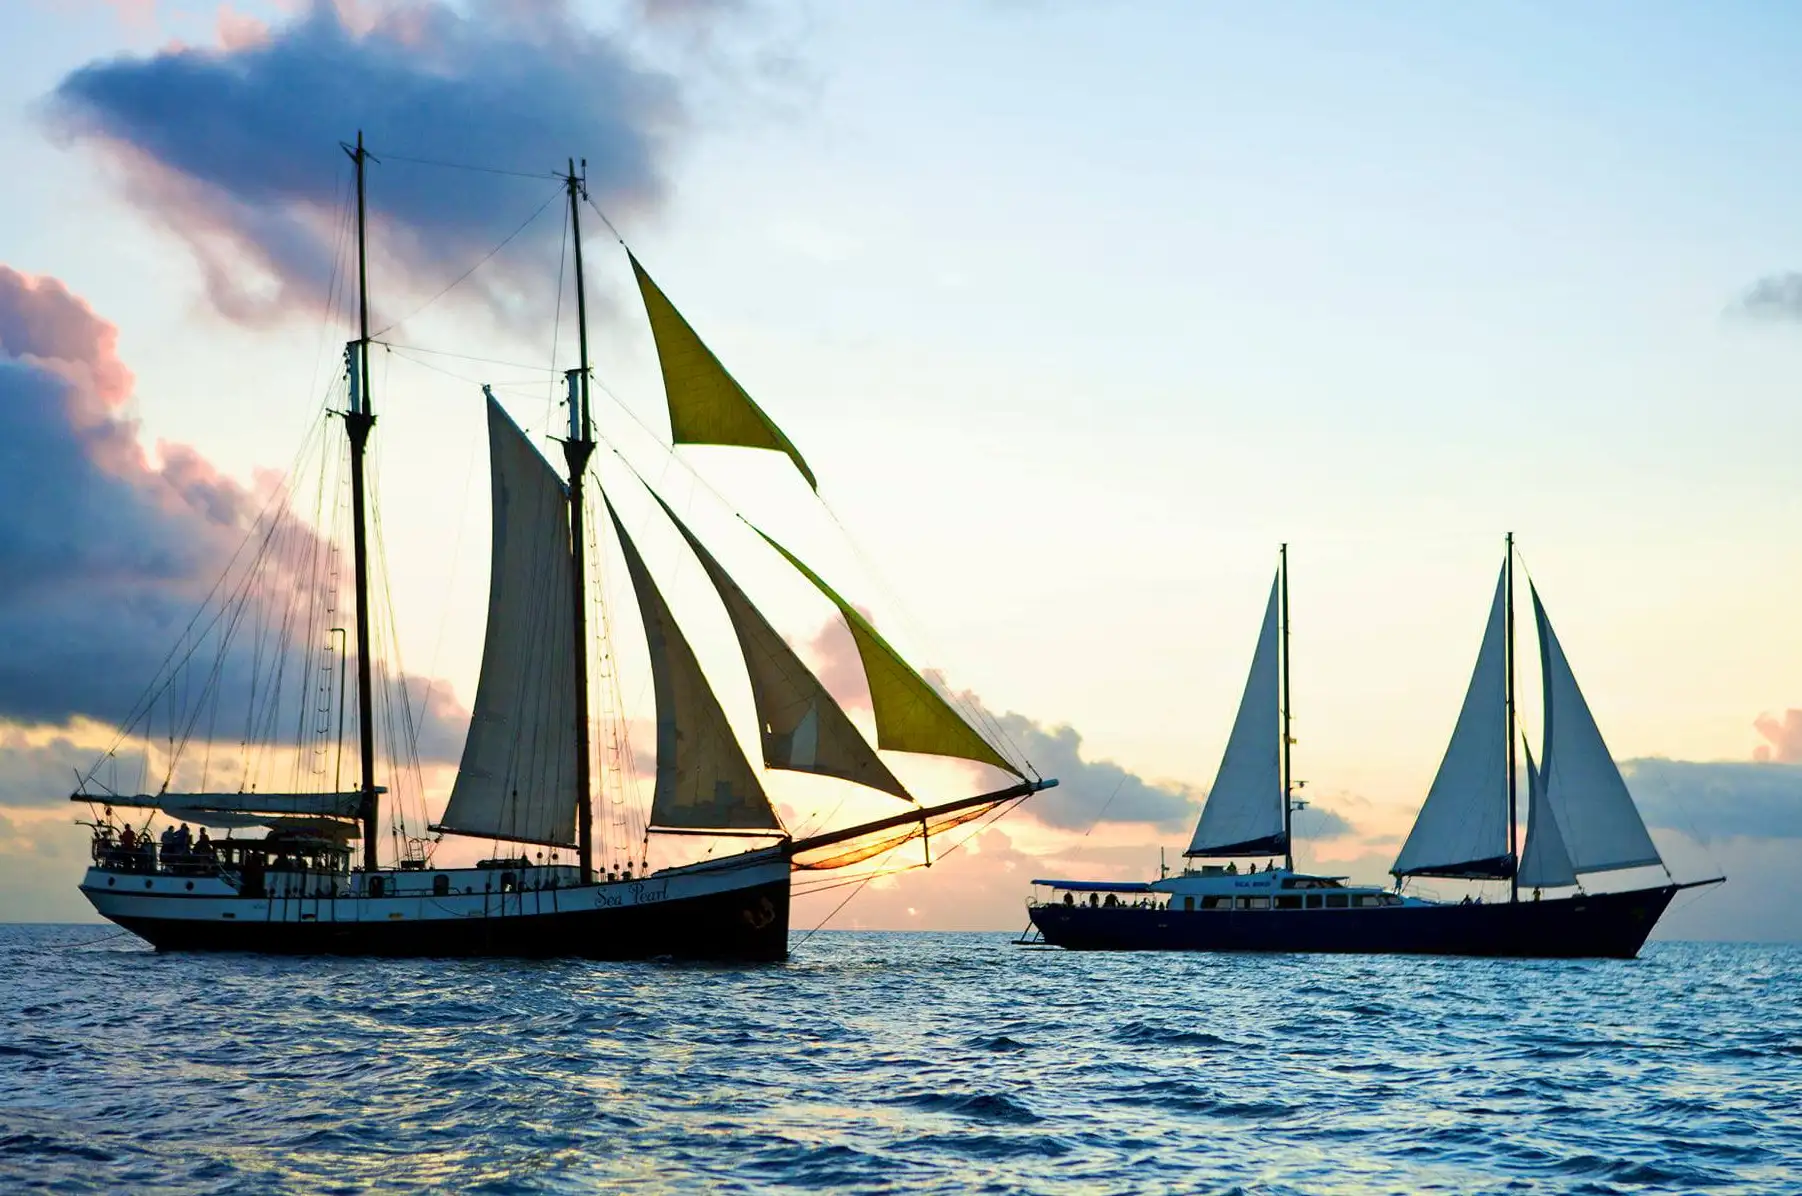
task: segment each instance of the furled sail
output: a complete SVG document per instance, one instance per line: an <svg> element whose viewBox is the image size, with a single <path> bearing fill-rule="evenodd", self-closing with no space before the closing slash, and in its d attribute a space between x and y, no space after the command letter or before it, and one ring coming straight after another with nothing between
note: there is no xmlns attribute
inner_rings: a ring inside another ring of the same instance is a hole
<svg viewBox="0 0 1802 1196"><path fill-rule="evenodd" d="M1273 585L1240 707L1218 772L1186 856L1236 856L1273 854L1285 851L1285 799L1280 766L1279 578Z"/></svg>
<svg viewBox="0 0 1802 1196"><path fill-rule="evenodd" d="M657 347L664 381L673 442L751 447L785 452L811 486L817 489L817 481L796 447L736 381L649 276L635 257L629 254Z"/></svg>
<svg viewBox="0 0 1802 1196"><path fill-rule="evenodd" d="M765 766L845 779L910 801L914 800L823 686L714 557L660 496L654 496L699 559L718 593L735 632L747 670L758 717Z"/></svg>
<svg viewBox="0 0 1802 1196"><path fill-rule="evenodd" d="M962 758L988 764L1024 778L1017 767L1007 762L940 694L889 645L867 618L800 560L765 533L758 533L840 610L850 630L869 684L880 749Z"/></svg>
<svg viewBox="0 0 1802 1196"><path fill-rule="evenodd" d="M358 813L362 797L360 791L309 793L282 793L249 791L233 793L177 793L96 795L77 793L74 798L121 808L157 809L174 816L187 812L248 816L243 825L257 825L263 820L257 816L291 815L336 818L354 818Z"/></svg>
<svg viewBox="0 0 1802 1196"><path fill-rule="evenodd" d="M438 829L469 835L560 845L575 844L578 738L574 652L574 585L570 543L568 495L562 480L492 396L488 403L492 499L492 558L486 637L473 710L459 771Z"/></svg>
<svg viewBox="0 0 1802 1196"><path fill-rule="evenodd" d="M1544 690L1545 745L1541 773L1544 805L1559 829L1572 872L1580 874L1662 864L1661 860L1584 699L1535 589L1533 596L1540 645Z"/></svg>
<svg viewBox="0 0 1802 1196"><path fill-rule="evenodd" d="M1543 777L1527 747L1526 760L1529 792L1528 821L1518 880L1520 885L1538 888L1569 886L1576 883L1576 877L1556 819L1545 802Z"/></svg>
<svg viewBox="0 0 1802 1196"><path fill-rule="evenodd" d="M657 723L657 768L650 823L654 829L705 831L768 831L779 835L784 830L694 655L611 502L606 503L637 598L649 649Z"/></svg>
<svg viewBox="0 0 1802 1196"><path fill-rule="evenodd" d="M1506 702L1506 566L1496 586L1488 622L1463 704L1441 764L1409 836L1391 871L1398 876L1422 875L1462 878L1506 878L1514 866L1508 840L1507 754L1509 750Z"/></svg>

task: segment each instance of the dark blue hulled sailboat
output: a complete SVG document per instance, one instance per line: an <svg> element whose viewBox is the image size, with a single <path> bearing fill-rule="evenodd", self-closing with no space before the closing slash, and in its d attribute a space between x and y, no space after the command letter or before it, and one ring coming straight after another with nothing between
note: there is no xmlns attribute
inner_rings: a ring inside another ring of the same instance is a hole
<svg viewBox="0 0 1802 1196"><path fill-rule="evenodd" d="M870 686L874 747L671 505L626 468L605 486L595 469L580 213L587 192L573 162L566 177L581 360L567 375L569 420L562 474L488 393L493 541L488 612L479 681L456 779L433 833L491 842L494 856L471 867L440 866L430 842L392 818L395 858L380 859L382 797L376 739L382 729L389 773L419 781L413 715L401 684L377 719L370 570L374 494L363 473L372 427L367 293L359 286L360 337L346 351L348 406L337 415L348 432L353 552L356 790L341 784L345 718L339 696L338 769L330 769L330 693L344 694L349 650L318 663L340 600L336 553L282 503L247 533L249 564L219 585L122 728L118 745L138 750L149 776L151 714L171 728L157 791L107 783L97 762L71 798L94 808L93 862L80 887L98 913L163 949L406 956L472 955L779 960L787 956L792 872L837 869L980 816L1056 783L1003 755L878 634L867 616L768 536L746 537L794 567L847 622ZM709 579L731 627L757 716L763 769L803 772L876 791L899 812L819 833L795 834L784 823L634 537L661 522L678 533ZM656 723L655 781L646 812L623 791L634 770L616 724L609 756L594 742L589 669L592 644L590 556L610 540L618 548L644 637ZM632 257L663 374L673 441L785 451L811 486L814 477L792 444L734 380ZM893 776L877 749L963 758L1008 778L994 791L927 806ZM209 750L220 707L247 709L236 791L206 791L222 769ZM267 834L150 848L145 837L155 817L232 831L257 827ZM355 144L359 280L365 280L365 147ZM653 868L650 846L699 842L691 859ZM618 794L596 818L596 777ZM224 697L239 656L253 676ZM624 498L644 513L629 524L615 509ZM597 489L604 522L586 504Z"/></svg>
<svg viewBox="0 0 1802 1196"><path fill-rule="evenodd" d="M1199 862L1177 875L1141 883L1035 880L1046 895L1030 904L1031 921L1048 943L1074 949L1352 952L1531 957L1634 957L1673 897L1683 887L1666 873L1665 883L1615 892L1585 892L1580 878L1590 874L1664 866L1580 691L1536 591L1533 596L1544 687L1544 741L1540 768L1527 754L1529 801L1525 848L1517 857L1512 536L1474 672L1443 761L1393 869L1395 889L1348 884L1346 878L1298 873L1293 866L1290 759L1286 548L1273 586L1236 723L1186 857ZM1507 901L1434 902L1402 891L1409 877L1509 881ZM1237 860L1279 855L1283 864L1241 871Z"/></svg>

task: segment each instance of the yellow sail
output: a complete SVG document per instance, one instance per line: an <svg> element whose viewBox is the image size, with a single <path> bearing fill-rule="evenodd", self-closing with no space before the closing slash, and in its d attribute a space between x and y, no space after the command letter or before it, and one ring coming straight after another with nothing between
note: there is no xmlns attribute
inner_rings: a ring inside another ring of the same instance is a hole
<svg viewBox="0 0 1802 1196"><path fill-rule="evenodd" d="M914 800L836 702L726 571L661 497L653 494L671 521L683 535L713 583L735 631L745 663L758 716L765 766L835 777L882 791L907 801Z"/></svg>
<svg viewBox="0 0 1802 1196"><path fill-rule="evenodd" d="M883 639L870 622L806 565L765 533L758 533L839 608L854 638L870 689L880 749L958 757L996 766L1024 779L1024 775L1005 759Z"/></svg>
<svg viewBox="0 0 1802 1196"><path fill-rule="evenodd" d="M652 828L783 832L782 827L699 664L610 502L606 503L639 604L651 660L657 729L656 778L650 816Z"/></svg>
<svg viewBox="0 0 1802 1196"><path fill-rule="evenodd" d="M796 447L740 386L653 281L635 257L628 253L643 299L660 360L674 443L741 446L785 452L813 488L817 489L817 481Z"/></svg>

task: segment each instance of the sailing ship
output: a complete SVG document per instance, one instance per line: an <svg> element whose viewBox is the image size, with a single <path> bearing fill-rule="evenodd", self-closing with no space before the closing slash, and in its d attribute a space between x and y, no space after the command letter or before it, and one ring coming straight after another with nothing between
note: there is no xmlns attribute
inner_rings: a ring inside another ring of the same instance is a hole
<svg viewBox="0 0 1802 1196"><path fill-rule="evenodd" d="M1067 948L1435 954L1513 957L1634 957L1677 892L1725 878L1678 883L1665 868L1665 882L1621 891L1585 892L1583 876L1664 865L1595 722L1535 588L1532 593L1543 685L1543 743L1537 767L1526 744L1528 803L1524 849L1519 852L1514 665L1514 545L1510 534L1472 678L1441 765L1392 869L1394 888L1350 883L1346 877L1298 872L1293 863L1293 811L1300 807L1291 770L1287 545L1282 548L1243 697L1215 780L1185 856L1200 863L1150 882L1034 880L1044 894L1029 905L1031 921L1046 942ZM1506 901L1432 900L1403 891L1415 876L1509 883Z"/></svg>
<svg viewBox="0 0 1802 1196"><path fill-rule="evenodd" d="M763 768L814 774L878 793L896 812L818 833L795 834L784 824L616 503L618 489L600 484L600 502L638 607L656 712L655 778L641 845L615 845L612 865L597 866L588 548L598 543L587 500L595 449L580 213L586 187L572 160L564 179L574 260L580 361L565 377L569 419L560 474L486 387L493 546L485 637L474 707L448 801L432 832L505 845L505 852L467 867L437 867L427 840L397 835L395 859L380 858L385 779L377 771L378 729L413 724L404 691L377 716L371 584L371 494L365 466L376 418L371 394L365 149L360 133L355 147L359 335L346 349L346 409L337 413L347 434L355 619L356 731L360 784L349 790L322 769L296 769L308 783L265 789L244 776L233 791L179 791L179 758L211 696L192 697L171 722L165 783L152 793L106 784L96 763L71 797L94 808L94 857L80 888L99 913L160 949L410 956L490 955L781 960L787 956L792 873L872 861L902 845L996 811L1056 783L1005 756L886 641L868 617L781 544L760 531L758 546L808 581L847 624L867 681L877 739L874 747L698 535L627 465L627 485L642 485L704 572L732 628L755 707ZM733 445L785 452L811 487L816 479L796 448L725 369L628 250L661 365L675 444ZM955 758L1009 777L1002 787L940 804L922 804L883 761L879 749ZM193 677L194 641L124 724L146 741L149 712ZM180 838L150 847L149 822L158 817L228 831L202 848ZM713 845L702 858L651 867L649 841L656 837ZM237 606L213 612L211 627L257 621L256 586L243 584ZM251 690L252 722L276 722L268 681ZM142 833L117 824L126 810L146 818ZM396 771L413 746L387 742ZM337 690L350 673L339 645ZM316 613L305 635L325 632Z"/></svg>

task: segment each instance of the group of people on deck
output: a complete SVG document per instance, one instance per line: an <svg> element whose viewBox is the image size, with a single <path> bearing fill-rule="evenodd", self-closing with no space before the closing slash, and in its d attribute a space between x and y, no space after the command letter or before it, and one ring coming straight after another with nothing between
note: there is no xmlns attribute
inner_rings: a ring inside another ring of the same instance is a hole
<svg viewBox="0 0 1802 1196"><path fill-rule="evenodd" d="M110 829L97 837L97 844L111 865L134 871L156 871L159 855L164 868L175 870L190 868L210 868L216 859L216 849L204 826L196 837L186 823L164 828L154 848L148 828L140 833L127 824L120 830L116 844L111 840Z"/></svg>

